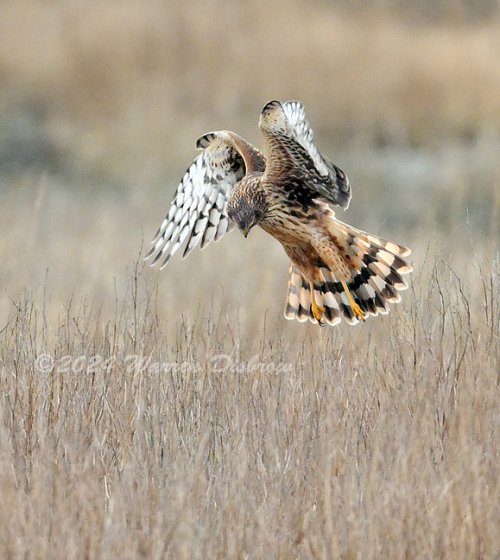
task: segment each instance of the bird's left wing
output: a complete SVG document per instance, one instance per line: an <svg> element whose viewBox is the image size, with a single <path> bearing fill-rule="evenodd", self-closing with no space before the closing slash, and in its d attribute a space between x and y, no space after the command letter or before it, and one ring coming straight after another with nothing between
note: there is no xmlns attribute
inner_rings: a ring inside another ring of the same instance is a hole
<svg viewBox="0 0 500 560"><path fill-rule="evenodd" d="M153 265L162 260L161 269L165 266L182 244L187 240L183 254L184 257L199 244L203 248L212 241L216 241L234 227L227 214L227 202L233 186L245 176L249 169L265 165L264 157L253 146L237 135L228 131L219 131L206 134L197 141L197 148L203 150L188 167L177 189L169 210L152 242L153 246L146 256Z"/></svg>
<svg viewBox="0 0 500 560"><path fill-rule="evenodd" d="M270 101L263 109L261 114L260 127L267 140L269 150L268 159L268 169L279 173L294 168L306 174L308 178L307 183L323 198L333 204L347 207L350 201L351 195L350 183L346 174L329 160L320 153L315 143L313 132L306 118L303 103L296 101L287 101L283 103L276 101Z"/></svg>

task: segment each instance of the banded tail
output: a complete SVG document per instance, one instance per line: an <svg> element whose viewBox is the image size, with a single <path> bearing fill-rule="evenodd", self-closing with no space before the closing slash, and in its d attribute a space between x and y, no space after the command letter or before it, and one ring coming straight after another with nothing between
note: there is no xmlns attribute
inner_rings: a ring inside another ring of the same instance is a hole
<svg viewBox="0 0 500 560"><path fill-rule="evenodd" d="M348 257L350 276L344 283L346 266L341 270L335 270L326 266L317 267L316 276L322 280L314 282L314 300L321 313L320 323L332 325L339 324L343 315L348 324L355 324L369 316L376 316L389 313L389 303L398 303L401 299L400 292L408 287L402 276L411 272L412 268L404 259L412 252L405 247L359 230L334 219L329 226L329 232L336 247ZM292 262L289 271L288 293L285 309L285 317L303 322L309 319L313 323L319 323L313 312L313 299L311 295L311 285Z"/></svg>

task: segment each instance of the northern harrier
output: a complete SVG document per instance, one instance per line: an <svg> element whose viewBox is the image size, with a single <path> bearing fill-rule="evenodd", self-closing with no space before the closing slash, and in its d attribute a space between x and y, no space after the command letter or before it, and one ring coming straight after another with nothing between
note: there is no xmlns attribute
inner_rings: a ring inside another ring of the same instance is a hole
<svg viewBox="0 0 500 560"><path fill-rule="evenodd" d="M346 174L321 154L316 147L302 104L296 101L271 101L265 105L260 116L259 126L265 140L266 156L236 133L228 131L209 132L197 140L197 148L203 151L191 164L182 179L168 212L153 241L153 246L146 258L152 258L152 265L162 259L162 268L185 241L184 257L198 244L202 248L212 241L217 241L236 224L245 237L256 224L278 240L291 260L285 318L336 325L343 315L351 325L370 316L388 313L388 302L400 302L400 292L408 286L401 276L412 271L404 258L410 254L410 249L354 228L338 220L331 206L347 207L351 197L351 188Z"/></svg>

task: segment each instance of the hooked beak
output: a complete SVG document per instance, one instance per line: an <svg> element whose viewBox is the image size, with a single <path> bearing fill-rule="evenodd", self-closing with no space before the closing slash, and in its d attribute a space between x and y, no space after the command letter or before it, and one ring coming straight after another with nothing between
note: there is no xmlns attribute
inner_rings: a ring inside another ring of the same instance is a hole
<svg viewBox="0 0 500 560"><path fill-rule="evenodd" d="M242 232L244 237L247 238L250 231L250 228L248 227L241 229Z"/></svg>

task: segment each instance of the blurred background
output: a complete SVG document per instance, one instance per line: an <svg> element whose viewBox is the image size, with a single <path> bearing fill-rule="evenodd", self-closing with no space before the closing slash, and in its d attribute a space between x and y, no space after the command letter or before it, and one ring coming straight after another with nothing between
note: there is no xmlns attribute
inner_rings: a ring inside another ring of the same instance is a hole
<svg viewBox="0 0 500 560"><path fill-rule="evenodd" d="M465 270L470 255L494 255L498 232L500 157L500 10L496 0L461 0L283 1L133 1L3 1L0 10L0 254L1 320L8 318L14 302L26 292L43 295L56 315L71 297L108 311L129 291L134 269L146 282L156 281L159 273L142 265L142 256L167 210L178 181L195 154L194 142L203 132L227 127L261 146L257 123L261 107L270 99L299 99L304 103L320 149L350 175L354 198L344 221L414 248L414 265L418 269L430 246L445 254L454 265ZM287 259L278 244L262 232L253 232L246 242L236 232L202 252L196 250L185 262L177 256L159 277L160 312L177 320L183 312L193 315L207 301L257 312L280 320L286 291Z"/></svg>

